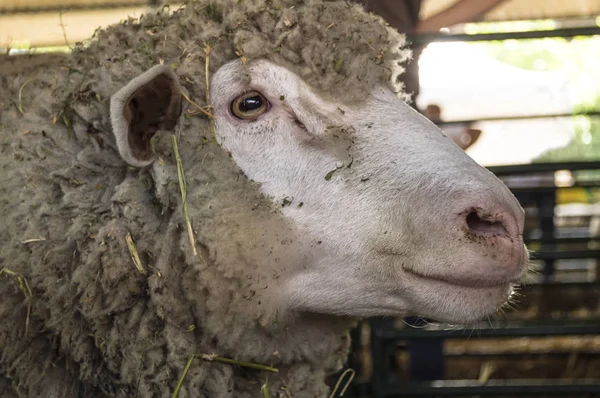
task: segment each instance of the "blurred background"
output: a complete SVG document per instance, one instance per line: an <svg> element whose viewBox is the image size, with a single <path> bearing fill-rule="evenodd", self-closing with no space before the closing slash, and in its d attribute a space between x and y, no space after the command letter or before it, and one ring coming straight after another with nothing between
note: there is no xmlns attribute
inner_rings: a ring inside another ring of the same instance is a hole
<svg viewBox="0 0 600 398"><path fill-rule="evenodd" d="M600 397L600 0L351 0L363 4L408 36L415 55L404 76L406 90L413 93L413 106L440 126L468 155L504 180L525 208L527 219L525 237L532 254L534 272L515 298L514 307L470 328L436 324L419 318L365 320L352 334L352 350L346 372L331 376L332 388L340 384L332 396L340 396L348 380L352 380L343 397L470 396L524 397L529 396ZM0 0L0 70L26 67L42 67L69 52L72 46L91 37L98 27L139 16L162 6L178 7L178 2L127 0Z"/></svg>

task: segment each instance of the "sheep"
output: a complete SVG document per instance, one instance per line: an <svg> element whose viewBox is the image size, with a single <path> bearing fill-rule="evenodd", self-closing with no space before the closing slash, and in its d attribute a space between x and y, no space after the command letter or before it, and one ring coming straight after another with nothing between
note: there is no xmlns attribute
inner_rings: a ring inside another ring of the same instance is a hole
<svg viewBox="0 0 600 398"><path fill-rule="evenodd" d="M330 393L324 378L343 368L349 347L348 331L364 316L420 314L444 322L469 323L494 312L504 305L527 268L527 252L522 240L523 212L513 195L493 174L476 164L434 125L411 108L398 78L410 54L403 35L387 26L382 19L344 1L302 0L193 1L178 10L162 10L97 31L91 41L78 44L70 55L38 70L0 74L3 89L0 134L0 220L5 227L0 232L0 384L2 396L53 397L170 397L176 390L179 397L257 397L264 384L271 396L324 397ZM277 373L214 361L215 356L272 367ZM197 354L184 378L180 377L192 354Z"/></svg>

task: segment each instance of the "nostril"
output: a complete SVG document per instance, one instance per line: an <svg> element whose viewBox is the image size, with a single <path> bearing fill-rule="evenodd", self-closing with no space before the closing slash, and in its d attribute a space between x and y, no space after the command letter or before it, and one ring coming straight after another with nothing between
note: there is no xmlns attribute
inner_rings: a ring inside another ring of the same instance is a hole
<svg viewBox="0 0 600 398"><path fill-rule="evenodd" d="M466 218L466 222L468 227L471 232L478 234L499 234L510 235L501 221L489 221L481 218L476 211L471 211Z"/></svg>

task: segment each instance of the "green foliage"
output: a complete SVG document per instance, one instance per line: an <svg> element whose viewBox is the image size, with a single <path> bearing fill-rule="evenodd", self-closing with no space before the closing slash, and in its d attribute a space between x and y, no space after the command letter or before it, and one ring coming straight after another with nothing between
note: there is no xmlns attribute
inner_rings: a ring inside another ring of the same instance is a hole
<svg viewBox="0 0 600 398"><path fill-rule="evenodd" d="M470 34L498 33L505 32L517 32L532 31L551 30L557 27L556 21L550 19L544 20L516 21L511 21L479 23L467 23L464 27L465 33Z"/></svg>
<svg viewBox="0 0 600 398"><path fill-rule="evenodd" d="M517 40L512 40L468 43L487 55L499 61L521 69L544 72L560 72L580 91L582 103L593 103L600 90L600 58L597 53L600 46L600 35L588 37L576 37L569 40L562 38L552 38ZM497 27L493 29L489 27L488 29L471 30L475 33L502 30ZM513 30L526 30L526 26L518 26Z"/></svg>
<svg viewBox="0 0 600 398"><path fill-rule="evenodd" d="M565 39L559 38L548 38L550 39L522 40L516 40L494 41L489 43L485 48L487 54L500 61L525 70L544 71L554 71L561 70L563 66L563 59L568 51L568 44Z"/></svg>
<svg viewBox="0 0 600 398"><path fill-rule="evenodd" d="M572 118L574 130L573 136L565 147L549 149L532 161L537 162L559 162L600 160L600 118L596 116L584 116L587 111L600 111L600 58L597 53L600 46L600 35L590 37L576 37L572 39L554 38L497 41L468 43L492 58L515 67L527 70L543 72L560 72L577 91L579 103L572 111L579 115ZM540 21L526 21L499 23L467 24L464 29L469 34L514 31L548 30L557 28L556 23L550 19Z"/></svg>
<svg viewBox="0 0 600 398"><path fill-rule="evenodd" d="M573 117L574 125L574 134L568 144L563 147L550 149L546 151L533 160L533 162L558 162L581 161L600 161L600 118L597 116L589 116L581 115ZM600 111L600 96L598 96L593 104L578 106L574 112L584 114L589 111L593 110ZM578 179L595 179L600 178L600 171L592 170L594 171L582 171L575 173Z"/></svg>

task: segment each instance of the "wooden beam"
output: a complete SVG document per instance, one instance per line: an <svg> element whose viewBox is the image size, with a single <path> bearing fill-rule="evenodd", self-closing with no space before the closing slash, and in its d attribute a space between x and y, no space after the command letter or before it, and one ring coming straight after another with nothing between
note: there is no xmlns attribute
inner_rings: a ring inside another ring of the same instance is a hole
<svg viewBox="0 0 600 398"><path fill-rule="evenodd" d="M77 42L90 38L96 29L127 19L129 16L138 17L148 10L144 7L124 8L86 11L82 10L75 10L66 12L62 15L58 12L48 12L36 14L23 13L8 15L0 15L0 48L59 46L67 45L71 46Z"/></svg>
<svg viewBox="0 0 600 398"><path fill-rule="evenodd" d="M459 0L448 8L420 22L417 28L417 33L429 33L438 31L442 28L451 26L456 24L475 21L501 3L506 0Z"/></svg>
<svg viewBox="0 0 600 398"><path fill-rule="evenodd" d="M127 7L142 7L147 5L147 0L0 0L0 14L12 13L11 14L26 12L37 12L79 10L88 10L101 8L105 9Z"/></svg>

